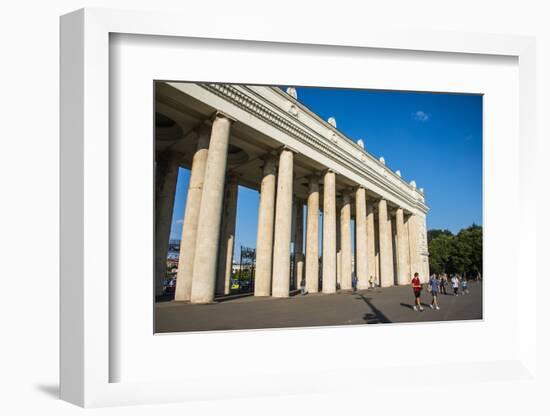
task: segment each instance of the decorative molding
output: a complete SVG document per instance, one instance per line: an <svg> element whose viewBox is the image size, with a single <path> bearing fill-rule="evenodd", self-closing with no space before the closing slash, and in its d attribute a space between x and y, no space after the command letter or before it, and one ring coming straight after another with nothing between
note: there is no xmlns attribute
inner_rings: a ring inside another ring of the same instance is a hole
<svg viewBox="0 0 550 416"><path fill-rule="evenodd" d="M388 168L365 151L365 155L370 158L380 166L380 171L377 171L358 160L346 149L339 145L339 135L329 127L329 135L328 139L304 125L297 124L295 119L284 116L289 112L277 106L282 113L276 111L240 90L236 86L225 84L197 84L208 91L250 113L265 122L322 153L327 157L334 160L338 163L357 174L364 177L384 189L395 197L406 201L411 205L423 212L427 212L428 207L412 193L398 187L392 183L388 183ZM411 187L406 182L390 171L392 177L401 181L410 191ZM288 99L288 95L282 91L277 91ZM354 147L361 149L357 144L353 143Z"/></svg>
<svg viewBox="0 0 550 416"><path fill-rule="evenodd" d="M297 92L295 88L293 87L289 87L286 89L286 93L296 100L298 99Z"/></svg>

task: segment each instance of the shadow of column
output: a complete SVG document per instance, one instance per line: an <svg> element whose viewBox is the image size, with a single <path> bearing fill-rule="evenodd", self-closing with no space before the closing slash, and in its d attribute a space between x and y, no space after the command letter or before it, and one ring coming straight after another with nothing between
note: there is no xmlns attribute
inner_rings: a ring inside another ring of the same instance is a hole
<svg viewBox="0 0 550 416"><path fill-rule="evenodd" d="M360 299L364 301L369 307L372 311L372 313L367 313L363 316L363 320L369 324L384 323L391 323L391 321L376 307L372 303L370 298L365 297L363 294L359 294L356 299Z"/></svg>

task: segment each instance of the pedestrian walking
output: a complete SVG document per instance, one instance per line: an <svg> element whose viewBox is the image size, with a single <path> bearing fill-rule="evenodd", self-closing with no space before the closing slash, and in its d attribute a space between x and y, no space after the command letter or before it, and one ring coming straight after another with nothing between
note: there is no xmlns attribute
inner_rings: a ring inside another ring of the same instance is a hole
<svg viewBox="0 0 550 416"><path fill-rule="evenodd" d="M446 295L447 294L446 290L447 280L446 274L442 274L441 277L440 285L440 289L441 293Z"/></svg>
<svg viewBox="0 0 550 416"><path fill-rule="evenodd" d="M300 283L300 287L301 293L302 296L306 295L308 292L306 288L306 282L305 277L303 277Z"/></svg>
<svg viewBox="0 0 550 416"><path fill-rule="evenodd" d="M369 289L373 289L374 287L373 277L371 275L369 278L368 284L369 282Z"/></svg>
<svg viewBox="0 0 550 416"><path fill-rule="evenodd" d="M418 310L422 311L424 310L420 302L420 296L422 288L420 281L418 272L415 272L414 275L413 279L411 280L411 284L415 298L415 303L413 307L413 308L416 312Z"/></svg>
<svg viewBox="0 0 550 416"><path fill-rule="evenodd" d="M357 287L358 279L355 273L352 273L352 286L353 292L355 292L357 291Z"/></svg>
<svg viewBox="0 0 550 416"><path fill-rule="evenodd" d="M440 310L440 307L438 306L437 297L439 289L439 282L435 274L431 274L429 282L432 296L432 301L430 305L432 309Z"/></svg>
<svg viewBox="0 0 550 416"><path fill-rule="evenodd" d="M467 278L463 277L461 283L462 291L462 295L469 294Z"/></svg>
<svg viewBox="0 0 550 416"><path fill-rule="evenodd" d="M454 275L453 276L451 279L452 286L453 290L455 296L458 296L459 282L458 276Z"/></svg>

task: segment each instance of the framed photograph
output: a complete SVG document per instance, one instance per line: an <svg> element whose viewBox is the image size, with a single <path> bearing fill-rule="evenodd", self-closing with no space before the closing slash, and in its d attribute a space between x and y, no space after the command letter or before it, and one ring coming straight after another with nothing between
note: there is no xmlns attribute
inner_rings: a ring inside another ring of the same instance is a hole
<svg viewBox="0 0 550 416"><path fill-rule="evenodd" d="M328 39L320 28L302 36L292 29L283 33L267 26L263 32L235 35L228 26L180 25L180 15L87 9L61 17L61 398L84 407L284 394L312 394L386 388L397 378L408 379L421 370L436 373L440 383L530 379L535 371L536 323L524 317L536 314L535 291L519 290L518 271L534 273L534 217L529 215L535 106L534 39L524 37L471 34L366 31L360 34L344 31ZM445 338L447 348L434 354L429 342Z"/></svg>

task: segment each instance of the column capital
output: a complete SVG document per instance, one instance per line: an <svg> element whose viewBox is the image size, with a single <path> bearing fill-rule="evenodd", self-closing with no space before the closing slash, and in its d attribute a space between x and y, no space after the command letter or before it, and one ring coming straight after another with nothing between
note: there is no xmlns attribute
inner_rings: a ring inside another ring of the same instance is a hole
<svg viewBox="0 0 550 416"><path fill-rule="evenodd" d="M269 151L269 152L263 154L257 157L259 159L265 162L265 161L272 160L276 161L278 156L277 152L273 151Z"/></svg>
<svg viewBox="0 0 550 416"><path fill-rule="evenodd" d="M211 116L211 120L212 122L217 118L224 118L228 120L232 123L236 121L236 119L230 116L226 113L220 110L218 110Z"/></svg>
<svg viewBox="0 0 550 416"><path fill-rule="evenodd" d="M323 176L327 174L328 173L332 173L336 174L335 170L331 168L328 168L322 171L321 172L321 173Z"/></svg>
<svg viewBox="0 0 550 416"><path fill-rule="evenodd" d="M276 153L280 155L283 151L289 151L293 153L294 154L299 154L299 152L295 149L287 145L284 145L276 149Z"/></svg>
<svg viewBox="0 0 550 416"><path fill-rule="evenodd" d="M373 198L369 198L369 201L373 203L373 204L377 204L381 201L385 199L381 197L375 197Z"/></svg>
<svg viewBox="0 0 550 416"><path fill-rule="evenodd" d="M341 200L341 204L343 205L351 202L351 193L349 190L345 189L346 190L342 190Z"/></svg>
<svg viewBox="0 0 550 416"><path fill-rule="evenodd" d="M272 174L276 173L278 159L276 155L270 152L259 157L259 158L262 162L262 167L261 167L264 173L268 173Z"/></svg>

